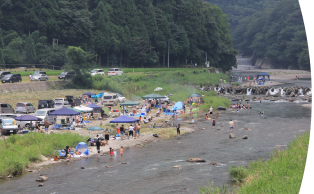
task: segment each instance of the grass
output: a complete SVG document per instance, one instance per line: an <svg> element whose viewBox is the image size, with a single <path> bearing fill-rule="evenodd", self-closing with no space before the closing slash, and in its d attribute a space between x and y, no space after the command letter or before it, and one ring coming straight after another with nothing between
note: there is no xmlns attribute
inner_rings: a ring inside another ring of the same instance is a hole
<svg viewBox="0 0 314 194"><path fill-rule="evenodd" d="M86 137L75 134L66 133L60 134L56 134L52 133L51 135L40 133L28 133L30 134L18 135L13 135L5 139L0 141L0 153L1 157L0 162L0 176L4 176L9 174L16 175L22 174L24 169L31 163L41 160L41 155L48 157L52 157L56 154L56 150L60 149L64 149L67 145L71 148L75 147L79 142L86 142Z"/></svg>
<svg viewBox="0 0 314 194"><path fill-rule="evenodd" d="M281 150L280 147L272 154L270 159L265 161L259 160L253 162L249 164L248 168L240 167L233 167L229 170L232 176L235 180L243 182L238 190L237 188L237 193L298 193L301 185L305 167L309 142L309 138L310 132L306 132L306 133L297 137L294 141L290 142L286 150Z"/></svg>

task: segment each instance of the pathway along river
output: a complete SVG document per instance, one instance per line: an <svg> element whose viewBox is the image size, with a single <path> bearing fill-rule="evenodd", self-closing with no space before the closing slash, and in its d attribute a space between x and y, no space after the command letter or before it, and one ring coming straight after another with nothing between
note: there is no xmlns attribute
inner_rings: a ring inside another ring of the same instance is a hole
<svg viewBox="0 0 314 194"><path fill-rule="evenodd" d="M146 147L125 149L123 159L116 155L111 161L108 155L96 159L95 157L74 162L64 163L49 169L39 172L47 175L49 179L42 188L35 181L39 173L31 173L13 179L0 182L1 193L119 193L182 193L198 193L200 186L205 186L209 181L213 181L214 186L220 186L224 183L230 187L228 170L231 165L246 165L251 161L263 157L268 159L271 152L280 146L285 149L287 144L298 135L310 130L310 109L295 103L281 102L275 106L275 102L251 102L252 110L242 110L238 113L228 110L220 114L215 131L211 125L211 121L199 121L196 126L196 132L172 139L151 143ZM234 132L236 139L229 139L228 124L230 119L236 120ZM199 157L205 159L206 163L198 164L185 162L191 157ZM263 108L266 116L259 116L259 112ZM244 140L240 138L246 134L250 139ZM172 168L176 165L181 165L182 169ZM211 162L220 163L216 166L210 165ZM105 168L111 164L114 168ZM206 130L199 130L205 126ZM120 164L125 161L128 164Z"/></svg>

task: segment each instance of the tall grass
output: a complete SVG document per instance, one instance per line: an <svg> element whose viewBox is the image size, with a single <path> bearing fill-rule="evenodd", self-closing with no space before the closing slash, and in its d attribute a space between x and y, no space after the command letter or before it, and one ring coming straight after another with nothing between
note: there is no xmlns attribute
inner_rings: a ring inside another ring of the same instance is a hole
<svg viewBox="0 0 314 194"><path fill-rule="evenodd" d="M11 174L17 175L22 173L25 167L27 167L30 163L42 160L41 159L41 155L52 157L56 154L56 150L60 149L64 149L67 145L71 147L75 147L79 142L86 141L86 137L76 134L65 133L61 134L53 134L34 133L30 133L22 136L17 135L13 135L6 139L0 141L0 176Z"/></svg>
<svg viewBox="0 0 314 194"><path fill-rule="evenodd" d="M231 168L230 172L232 176L235 180L244 182L241 186L237 191L237 193L298 193L301 185L306 161L309 142L309 138L310 132L306 132L306 133L297 137L294 141L290 142L286 150L281 150L280 149L275 150L270 159L265 161L259 160L253 162L249 164L248 168L241 167Z"/></svg>

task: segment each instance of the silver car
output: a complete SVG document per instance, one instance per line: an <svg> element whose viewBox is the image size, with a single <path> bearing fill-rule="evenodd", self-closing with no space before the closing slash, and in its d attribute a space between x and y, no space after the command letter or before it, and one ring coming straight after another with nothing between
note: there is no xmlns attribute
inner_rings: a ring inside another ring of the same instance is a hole
<svg viewBox="0 0 314 194"><path fill-rule="evenodd" d="M45 74L34 74L31 79L31 81L48 81L49 77Z"/></svg>
<svg viewBox="0 0 314 194"><path fill-rule="evenodd" d="M22 103L17 103L15 108L15 112L17 113L19 112L28 114L29 113L35 113L36 109L35 108L31 103L25 102L20 102Z"/></svg>

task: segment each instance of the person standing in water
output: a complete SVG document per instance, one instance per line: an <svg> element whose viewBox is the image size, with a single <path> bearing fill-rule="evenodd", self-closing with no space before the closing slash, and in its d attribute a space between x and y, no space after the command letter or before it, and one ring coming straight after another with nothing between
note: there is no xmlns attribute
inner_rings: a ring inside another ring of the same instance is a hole
<svg viewBox="0 0 314 194"><path fill-rule="evenodd" d="M178 124L177 129L177 136L180 136L180 124Z"/></svg>
<svg viewBox="0 0 314 194"><path fill-rule="evenodd" d="M115 149L110 147L109 149L110 155L111 159L113 155L113 150Z"/></svg>
<svg viewBox="0 0 314 194"><path fill-rule="evenodd" d="M216 123L215 116L212 121L213 130L214 128L215 130L215 125Z"/></svg>
<svg viewBox="0 0 314 194"><path fill-rule="evenodd" d="M229 131L233 131L234 126L234 122L231 120L230 119L229 124L230 128Z"/></svg>
<svg viewBox="0 0 314 194"><path fill-rule="evenodd" d="M120 151L120 155L122 158L123 152L123 146L121 146Z"/></svg>
<svg viewBox="0 0 314 194"><path fill-rule="evenodd" d="M261 96L260 99L260 105L262 101L262 100Z"/></svg>
<svg viewBox="0 0 314 194"><path fill-rule="evenodd" d="M96 143L97 150L97 154L96 157L98 157L100 153L100 144L101 146L99 139L100 138L97 138ZM97 134L97 136L98 136L98 135Z"/></svg>
<svg viewBox="0 0 314 194"><path fill-rule="evenodd" d="M212 118L213 110L212 105L209 110L210 117Z"/></svg>

